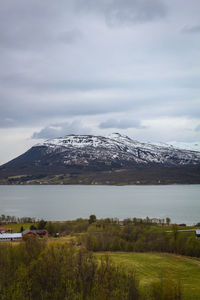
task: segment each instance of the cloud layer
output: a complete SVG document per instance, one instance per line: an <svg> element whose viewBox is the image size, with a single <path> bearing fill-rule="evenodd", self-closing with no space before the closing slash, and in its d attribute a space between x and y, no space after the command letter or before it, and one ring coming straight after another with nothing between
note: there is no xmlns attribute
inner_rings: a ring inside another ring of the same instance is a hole
<svg viewBox="0 0 200 300"><path fill-rule="evenodd" d="M81 133L106 134L116 128L124 133L140 139L175 140L181 139L185 141L198 140L200 132L196 129L200 122L200 76L199 61L200 1L175 0L171 2L166 0L70 0L66 1L40 0L0 0L0 122L1 138L6 140L6 133L11 136L15 129L23 132L28 130L32 138L48 138L66 134L70 132ZM24 137L24 145L27 143Z"/></svg>
<svg viewBox="0 0 200 300"><path fill-rule="evenodd" d="M115 119L108 119L108 120L101 122L99 125L100 128L105 129L109 128L122 129L134 128L141 129L145 128L146 127L142 126L138 120L123 119L119 120Z"/></svg>
<svg viewBox="0 0 200 300"><path fill-rule="evenodd" d="M109 26L116 26L127 25L125 26L133 25L136 23L142 23L151 21L165 17L167 13L167 7L162 0L105 0L99 1L85 0L81 0L76 3L77 7L79 11L87 13L87 12L100 14L104 16L106 24Z"/></svg>

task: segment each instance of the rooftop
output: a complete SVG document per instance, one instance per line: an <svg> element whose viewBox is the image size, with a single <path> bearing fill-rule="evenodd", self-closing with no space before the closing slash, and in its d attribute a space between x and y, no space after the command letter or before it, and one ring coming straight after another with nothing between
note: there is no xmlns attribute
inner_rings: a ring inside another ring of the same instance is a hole
<svg viewBox="0 0 200 300"><path fill-rule="evenodd" d="M21 238L22 237L22 233L2 233L4 234L0 234L0 239L5 238Z"/></svg>

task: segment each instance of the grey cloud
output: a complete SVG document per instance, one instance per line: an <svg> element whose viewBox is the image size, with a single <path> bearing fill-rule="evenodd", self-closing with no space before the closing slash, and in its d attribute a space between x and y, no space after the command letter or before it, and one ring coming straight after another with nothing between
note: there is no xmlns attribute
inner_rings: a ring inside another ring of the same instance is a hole
<svg viewBox="0 0 200 300"><path fill-rule="evenodd" d="M156 90L158 83L160 88L166 88L192 89L196 89L200 90L199 81L200 83L200 75L192 76L177 76L176 78L162 79L155 80L150 78L147 79L143 78L131 80L131 79L126 80L122 78L118 79L106 78L93 78L89 76L86 78L76 79L64 78L58 79L53 76L48 74L47 78L42 78L32 75L30 76L25 73L19 71L14 73L7 74L3 73L2 75L0 70L0 80L4 87L14 87L18 89L21 88L26 89L33 92L52 92L75 91L93 91L115 89L124 89L133 90L145 87L152 90L154 87Z"/></svg>
<svg viewBox="0 0 200 300"><path fill-rule="evenodd" d="M79 27L79 23L78 16L86 17L87 13L92 14L96 13L102 15L105 19L107 24L112 26L119 25L129 25L137 23L141 23L164 17L167 13L167 9L162 0L103 0L99 1L87 0L50 1L44 0L42 2L38 0L31 0L27 1L23 0L15 1L9 0L5 2L1 0L0 21L0 47L11 50L18 49L25 51L40 51L44 48L53 47L55 43L61 42L67 44L72 44L82 38L84 29L89 30L86 28Z"/></svg>
<svg viewBox="0 0 200 300"><path fill-rule="evenodd" d="M133 116L134 120L167 116L168 117L185 116L189 118L199 117L200 112L197 108L199 105L198 97L196 101L196 89L193 97L190 90L190 96L186 94L184 95L176 90L172 90L170 93L157 91L157 95L155 96L155 92L147 89L145 94L132 95L131 93L125 97L122 90L120 93L116 89L110 97L108 91L102 94L97 92L82 92L78 95L74 92L60 94L56 92L41 93L41 90L37 93L23 92L21 90L11 89L9 91L0 94L0 127L13 127L37 125L50 121L57 120L60 118L64 120L69 117L86 116L97 116L103 114L106 116L110 113L131 112ZM118 122L117 126L132 126L138 124L119 124ZM176 98L173 97L176 93Z"/></svg>
<svg viewBox="0 0 200 300"><path fill-rule="evenodd" d="M123 129L133 128L142 129L146 128L139 123L141 122L137 120L123 119L119 120L115 119L109 119L105 121L100 123L99 126L99 128L104 129L110 128Z"/></svg>
<svg viewBox="0 0 200 300"><path fill-rule="evenodd" d="M9 128L16 127L16 121L14 119L10 118L6 118L2 117L0 120L0 128Z"/></svg>
<svg viewBox="0 0 200 300"><path fill-rule="evenodd" d="M104 98L99 100L91 99L91 96L83 100L80 95L78 99L73 99L73 96L65 94L66 96L53 95L53 101L52 99L52 95L49 94L41 96L42 95L35 95L29 94L28 99L25 97L22 98L15 96L16 101L12 102L12 93L10 97L1 98L0 107L0 117L1 121L0 126L5 127L15 127L24 126L28 126L48 121L50 119L54 119L71 117L82 116L90 116L94 115L107 114L110 112L118 112L125 111L132 108L134 105L130 99L123 99L123 104L121 99L117 99L113 98L109 99L109 97L105 95ZM12 122L8 122L7 119L12 119Z"/></svg>
<svg viewBox="0 0 200 300"><path fill-rule="evenodd" d="M22 23L22 29L13 30L12 27L5 31L0 29L0 41L1 39L0 48L12 49L10 50L13 51L15 47L15 49L20 49L24 51L30 50L33 51L38 50L39 52L43 48L47 48L53 45L58 42L68 44L72 44L79 40L82 36L81 31L74 28L65 30L66 31L52 32L48 31L48 28L45 28L40 25L35 25L33 29L30 25L28 26Z"/></svg>
<svg viewBox="0 0 200 300"><path fill-rule="evenodd" d="M62 42L67 44L71 44L76 42L82 38L83 34L80 30L76 29L70 29L72 30L68 30L63 32L58 35L58 40Z"/></svg>
<svg viewBox="0 0 200 300"><path fill-rule="evenodd" d="M200 25L196 25L194 26L184 26L181 31L182 33L191 34L200 34Z"/></svg>
<svg viewBox="0 0 200 300"><path fill-rule="evenodd" d="M122 25L129 25L137 23L141 23L151 21L155 19L163 18L167 13L167 8L162 0L103 0L99 1L87 0L78 0L77 5L78 9L82 11L82 10L90 12L94 12L99 13L104 15L107 24L111 26Z"/></svg>
<svg viewBox="0 0 200 300"><path fill-rule="evenodd" d="M195 131L198 131L196 132L200 131L200 123L195 129Z"/></svg>
<svg viewBox="0 0 200 300"><path fill-rule="evenodd" d="M75 80L71 79L61 79L59 80L55 78L42 78L42 79L34 77L30 77L22 73L8 74L9 75L0 74L0 81L7 87L25 88L32 91L49 92L75 91L87 91L102 90L107 89L127 87L128 88L132 88L142 83L140 82L136 82L134 83L129 81L119 80L94 79L83 79L85 78Z"/></svg>
<svg viewBox="0 0 200 300"><path fill-rule="evenodd" d="M48 139L52 138L61 137L70 134L87 134L91 133L91 129L84 127L80 121L74 121L72 122L58 123L50 125L42 129L38 132L34 132L32 136L33 139Z"/></svg>
<svg viewBox="0 0 200 300"><path fill-rule="evenodd" d="M46 47L53 46L54 43L59 42L70 44L75 42L81 38L82 34L82 29L89 29L79 27L79 16L85 18L87 14L99 14L105 18L107 24L113 26L122 24L127 25L146 22L163 17L167 14L167 9L162 0L103 0L99 1L89 0L70 0L66 1L62 0L57 1L47 0L40 1L38 0L21 0L17 1L9 0L6 1L0 0L1 9L0 10L0 48L10 49L12 52L15 48L25 51L41 50Z"/></svg>
<svg viewBox="0 0 200 300"><path fill-rule="evenodd" d="M11 0L5 1L0 0L1 9L0 10L0 49L4 48L12 50L16 49L32 51L36 50L41 51L43 48L51 46L58 42L71 44L78 40L81 36L81 30L76 28L76 25L73 25L71 21L71 0L67 4L61 0L57 3L52 1L43 0L42 2L38 0L31 0L27 1L23 0L15 1ZM56 25L65 17L66 21L61 27Z"/></svg>

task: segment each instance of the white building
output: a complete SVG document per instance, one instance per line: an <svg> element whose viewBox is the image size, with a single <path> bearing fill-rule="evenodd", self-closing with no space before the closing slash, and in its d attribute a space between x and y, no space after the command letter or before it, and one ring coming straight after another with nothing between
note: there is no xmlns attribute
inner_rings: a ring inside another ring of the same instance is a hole
<svg viewBox="0 0 200 300"><path fill-rule="evenodd" d="M22 233L2 233L4 234L0 234L0 242L3 241L18 241L22 239Z"/></svg>
<svg viewBox="0 0 200 300"><path fill-rule="evenodd" d="M197 229L196 232L196 238L199 239L200 237L200 229Z"/></svg>

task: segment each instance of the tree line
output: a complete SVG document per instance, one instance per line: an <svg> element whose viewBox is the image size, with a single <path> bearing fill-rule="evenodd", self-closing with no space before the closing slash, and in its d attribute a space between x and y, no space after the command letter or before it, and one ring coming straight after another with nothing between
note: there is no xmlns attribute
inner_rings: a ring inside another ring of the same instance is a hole
<svg viewBox="0 0 200 300"><path fill-rule="evenodd" d="M11 216L3 214L1 215L0 216L0 224L6 224L19 223L17 224L22 223L35 223L36 221L36 219L31 217L22 217L20 218L15 216Z"/></svg>
<svg viewBox="0 0 200 300"><path fill-rule="evenodd" d="M48 222L41 220L37 224L37 228L43 229L44 228L48 230L49 234L53 236L57 233L64 236L69 234L76 235L78 244L83 246L90 251L129 251L142 252L153 251L173 253L178 254L196 257L200 257L200 240L197 240L195 236L195 232L182 232L178 231L178 226L174 224L170 226L171 232L169 232L155 223L155 219L149 219L148 217L144 219L135 218L131 219L126 219L121 222L116 218L96 219L96 215L92 215L87 219L79 219L71 221L59 222ZM170 219L166 217L165 225L170 224ZM31 224L31 229L36 228Z"/></svg>
<svg viewBox="0 0 200 300"><path fill-rule="evenodd" d="M99 228L99 224L93 223L93 225L89 227L87 233L79 236L79 242L83 244L88 250L93 251L127 251L144 252L153 251L173 253L178 254L196 257L200 257L200 240L196 239L195 232L180 232L177 225L172 225L171 230L173 232L168 232L164 230L160 230L158 226L151 226L143 224L134 225L132 224L128 224L124 226L120 226L117 224L109 223L111 224L105 224Z"/></svg>
<svg viewBox="0 0 200 300"><path fill-rule="evenodd" d="M113 218L97 219L95 215L90 215L89 219L85 219L79 218L75 220L69 221L62 221L58 222L52 221L46 222L45 227L51 235L55 235L57 233L64 235L72 233L76 233L87 232L89 228L92 224L95 224L96 228L100 228L104 229L107 225L114 224L112 225L117 225L118 227L128 225L141 225L141 224L154 226L158 225L162 225L162 226L166 225L169 226L171 222L171 220L168 216L166 219L152 218L147 217L143 219L141 218L131 218L125 219L121 221L117 218Z"/></svg>

